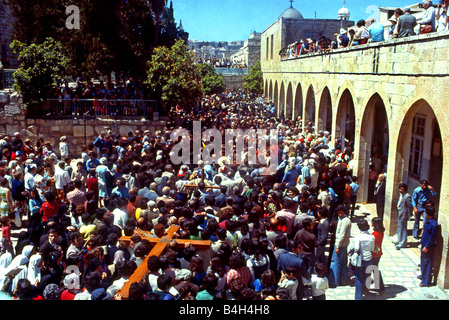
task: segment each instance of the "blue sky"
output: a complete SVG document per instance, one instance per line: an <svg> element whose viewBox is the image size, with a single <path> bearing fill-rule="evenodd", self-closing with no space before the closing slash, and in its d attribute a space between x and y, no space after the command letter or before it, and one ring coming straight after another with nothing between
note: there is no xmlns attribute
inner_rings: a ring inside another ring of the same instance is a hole
<svg viewBox="0 0 449 320"><path fill-rule="evenodd" d="M262 32L277 20L280 14L291 5L289 0L172 0L175 18L178 25L181 19L185 30L190 33L190 39L206 41L223 41L246 40L253 31ZM315 17L325 19L336 19L338 10L343 6L343 0L294 0L293 7L300 11L303 16L311 19ZM347 0L346 6L351 12L350 20L355 21L367 18L376 13L375 9L379 7L402 7L420 2L419 0L412 1L408 0Z"/></svg>

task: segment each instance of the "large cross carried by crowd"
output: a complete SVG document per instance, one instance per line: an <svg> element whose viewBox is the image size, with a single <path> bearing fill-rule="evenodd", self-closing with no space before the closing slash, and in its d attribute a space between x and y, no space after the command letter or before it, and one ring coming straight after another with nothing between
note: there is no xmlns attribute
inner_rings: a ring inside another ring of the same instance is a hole
<svg viewBox="0 0 449 320"><path fill-rule="evenodd" d="M122 288L117 293L122 295L122 299L128 299L129 295L129 289L131 284L135 282L140 282L146 275L148 271L147 265L147 261L150 256L161 256L165 250L168 244L172 240L176 240L178 247L184 247L186 243L189 243L197 249L200 250L209 249L210 247L211 241L194 240L186 239L174 239L175 233L179 230L179 226L172 225L167 231L165 236L161 238L148 237L144 235L148 234L150 233L142 232L138 233L142 238L147 240L151 243L155 245L147 256L142 262ZM118 240L123 241L130 242L130 237L123 236Z"/></svg>

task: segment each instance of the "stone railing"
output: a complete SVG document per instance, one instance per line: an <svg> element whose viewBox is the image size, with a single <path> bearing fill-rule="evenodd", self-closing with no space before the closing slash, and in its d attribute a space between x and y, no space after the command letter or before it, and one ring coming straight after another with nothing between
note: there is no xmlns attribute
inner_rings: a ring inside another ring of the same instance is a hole
<svg viewBox="0 0 449 320"><path fill-rule="evenodd" d="M264 70L264 72L289 72L314 74L347 74L409 76L447 76L449 72L449 31L438 32L395 39L333 50L327 53L312 53L281 61L280 70Z"/></svg>

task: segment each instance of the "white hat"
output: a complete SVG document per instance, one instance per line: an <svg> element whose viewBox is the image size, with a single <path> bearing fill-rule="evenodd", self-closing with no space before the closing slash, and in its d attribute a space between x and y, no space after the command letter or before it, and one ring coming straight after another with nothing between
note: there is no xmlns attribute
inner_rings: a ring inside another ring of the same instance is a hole
<svg viewBox="0 0 449 320"><path fill-rule="evenodd" d="M60 139L60 141L63 141L67 139L67 137L66 136L62 136Z"/></svg>
<svg viewBox="0 0 449 320"><path fill-rule="evenodd" d="M346 34L347 32L345 29L341 28L340 30L340 34Z"/></svg>

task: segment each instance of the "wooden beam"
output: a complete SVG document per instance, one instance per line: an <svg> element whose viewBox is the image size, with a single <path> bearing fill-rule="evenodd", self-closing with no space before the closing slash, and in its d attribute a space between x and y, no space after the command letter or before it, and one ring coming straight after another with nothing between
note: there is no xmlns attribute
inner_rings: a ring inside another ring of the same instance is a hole
<svg viewBox="0 0 449 320"><path fill-rule="evenodd" d="M154 243L155 245L152 249L148 255L141 263L129 279L124 285L117 293L121 294L123 299L128 299L129 295L129 289L131 284L135 282L140 282L146 275L148 271L147 265L147 261L150 256L161 256L168 244L171 240L175 240L178 244L181 247L185 246L185 243L189 243L196 248L200 250L210 248L211 241L196 240L182 239L173 239L174 235L180 228L179 226L173 225L167 230L166 234L162 238L148 237L151 232L143 231L138 231L134 234L142 237L142 239L147 239L150 243ZM118 240L121 241L130 242L130 237L122 237Z"/></svg>

